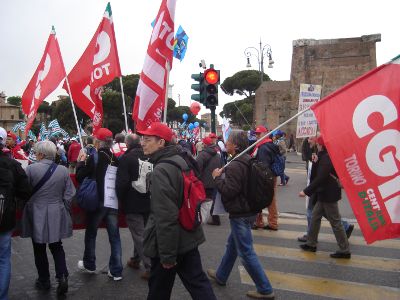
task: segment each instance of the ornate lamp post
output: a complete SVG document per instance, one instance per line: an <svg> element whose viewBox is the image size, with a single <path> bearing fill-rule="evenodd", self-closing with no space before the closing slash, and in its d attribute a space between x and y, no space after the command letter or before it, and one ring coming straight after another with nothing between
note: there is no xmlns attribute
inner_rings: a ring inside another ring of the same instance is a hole
<svg viewBox="0 0 400 300"><path fill-rule="evenodd" d="M263 45L260 38L259 49L255 47L247 47L244 51L244 53L247 59L247 62L246 67L250 68L251 66L250 59L252 55L255 55L257 59L260 75L260 80L261 84L263 82L264 66L264 57L268 56L268 68L273 68L274 61L273 61L272 57L272 53L271 46L268 44Z"/></svg>

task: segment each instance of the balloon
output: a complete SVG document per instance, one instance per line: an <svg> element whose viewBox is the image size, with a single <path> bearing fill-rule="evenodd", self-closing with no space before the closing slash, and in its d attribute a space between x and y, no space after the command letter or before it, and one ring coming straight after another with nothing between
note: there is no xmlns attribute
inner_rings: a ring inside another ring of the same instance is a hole
<svg viewBox="0 0 400 300"><path fill-rule="evenodd" d="M192 115L197 115L199 112L201 108L200 104L197 102L193 102L190 107L190 111L194 114Z"/></svg>
<svg viewBox="0 0 400 300"><path fill-rule="evenodd" d="M194 126L191 122L188 126L189 131L190 130L193 130L194 128Z"/></svg>
<svg viewBox="0 0 400 300"><path fill-rule="evenodd" d="M184 113L182 116L182 119L185 121L187 121L188 117L188 114Z"/></svg>
<svg viewBox="0 0 400 300"><path fill-rule="evenodd" d="M194 124L195 129L196 128L199 127L199 122L196 121Z"/></svg>

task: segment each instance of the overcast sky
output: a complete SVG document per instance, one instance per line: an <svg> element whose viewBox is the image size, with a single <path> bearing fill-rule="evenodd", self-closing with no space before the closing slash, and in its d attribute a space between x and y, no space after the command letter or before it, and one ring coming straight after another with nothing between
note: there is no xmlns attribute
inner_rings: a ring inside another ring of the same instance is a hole
<svg viewBox="0 0 400 300"><path fill-rule="evenodd" d="M246 68L245 48L251 46L257 47L261 37L263 43L271 45L274 62L274 69L268 69L265 63L265 70L272 80L289 80L292 54L292 41L298 39L328 39L358 37L365 35L380 33L383 40L377 44L377 65L385 63L400 53L400 41L398 29L398 4L393 0L335 1L318 1L218 0L177 0L175 20L175 28L181 25L189 36L187 55L181 63L175 59L169 82L173 85L173 98L178 102L179 93L182 105L190 105L190 97L193 92L190 87L194 81L190 78L190 74L202 71L197 64L204 58L207 64L213 63L216 69L221 70L221 81L237 72ZM2 0L0 14L0 34L1 38L0 57L0 91L4 91L7 96L21 95L35 71L43 53L52 25L55 26L67 73L71 70L87 46L99 24L108 1L104 0ZM157 13L162 0L113 0L111 3L122 74L140 73L151 33L151 24ZM225 103L240 99L240 96L228 96L219 91L220 111ZM67 93L60 88L45 100L50 101L56 99L58 95ZM257 61L254 56L251 62L253 68L259 70ZM200 114L207 111L203 108Z"/></svg>

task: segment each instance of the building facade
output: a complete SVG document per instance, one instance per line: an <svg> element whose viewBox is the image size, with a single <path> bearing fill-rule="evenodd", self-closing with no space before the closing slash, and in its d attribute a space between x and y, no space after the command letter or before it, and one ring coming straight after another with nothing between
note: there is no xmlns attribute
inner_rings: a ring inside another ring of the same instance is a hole
<svg viewBox="0 0 400 300"><path fill-rule="evenodd" d="M0 126L4 128L8 131L11 130L12 127L18 123L23 121L23 120L19 118L19 115L20 107L6 103L6 96L4 92L0 92Z"/></svg>
<svg viewBox="0 0 400 300"><path fill-rule="evenodd" d="M376 42L380 42L381 38L381 34L375 34L352 38L328 39L321 40L309 39L302 39L293 41L293 50L290 81L271 81L265 82L256 90L254 117L256 124L262 124L272 129L285 121L298 112L299 91L301 83L318 85L322 85L321 99L330 94L351 81L376 67ZM297 120L294 120L282 128L288 135L292 134L296 135Z"/></svg>

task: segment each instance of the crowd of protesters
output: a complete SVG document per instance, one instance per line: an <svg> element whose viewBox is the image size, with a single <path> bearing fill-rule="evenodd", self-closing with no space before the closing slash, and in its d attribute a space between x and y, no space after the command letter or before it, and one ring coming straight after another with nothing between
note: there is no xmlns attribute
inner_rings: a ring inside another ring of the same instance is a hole
<svg viewBox="0 0 400 300"><path fill-rule="evenodd" d="M7 196L14 204L0 213L0 241L0 299L7 299L11 270L11 238L13 229L16 225L15 215L18 206L23 208L21 224L21 237L31 238L38 277L35 283L37 289L47 291L51 286L49 267L46 251L47 244L54 260L58 296L68 292L68 274L62 240L72 236L71 205L77 191L90 180L94 181L98 197L98 205L93 209L85 211L85 233L82 257L77 263L79 271L96 275L96 236L101 222L105 222L110 244L110 254L108 276L115 281L123 280L122 250L118 219L119 211L123 213L133 241L132 253L127 263L128 267L135 269L145 268L141 277L148 281L149 291L147 299L170 299L176 273L193 299L216 299L209 278L224 287L238 256L255 284L257 290L246 293L248 297L259 299L274 299L274 294L272 286L253 248L251 229L278 230L277 186L286 186L290 179L285 173L286 151L296 150L292 134L288 140L281 130L271 133L262 125L246 133L241 130L233 130L226 141L212 133L196 142L179 137L165 124L153 123L147 129L136 134L115 134L106 128L101 128L92 136L86 137L83 144L76 136L69 140L58 138L37 142L30 140L18 143L18 136L0 127L0 168L3 184L9 177ZM329 219L340 249L330 256L336 258L351 258L348 241L354 226L341 221L337 203L341 196L341 190L337 183L336 174L324 145L323 137L305 139L302 148L303 159L309 165L310 183L298 196L310 196L307 212L308 227L305 235L298 238L302 250L315 252L322 215ZM207 198L212 200L207 224L221 226L220 216L213 211L218 193L229 216L230 231L226 250L217 269L203 270L198 246L206 240L201 225L192 231L184 230L178 220L179 208L184 191L182 169L194 168L203 184ZM247 189L249 177L249 162L252 158L261 162L274 173L274 196L268 210L267 224L264 224L263 211L253 211L248 204ZM115 192L120 204L118 209L105 204L105 177L110 167L116 168ZM236 159L252 142L264 137L253 149ZM279 171L274 171L278 160L282 164ZM20 161L26 161L25 170L21 167ZM225 163L232 161L225 169Z"/></svg>

